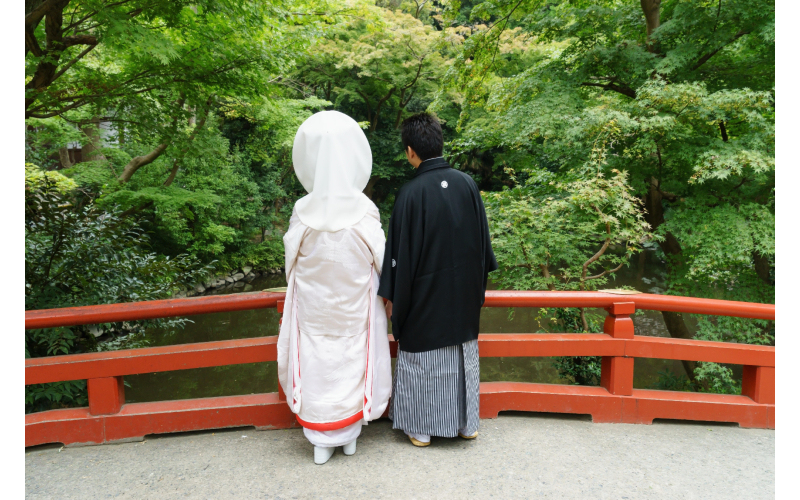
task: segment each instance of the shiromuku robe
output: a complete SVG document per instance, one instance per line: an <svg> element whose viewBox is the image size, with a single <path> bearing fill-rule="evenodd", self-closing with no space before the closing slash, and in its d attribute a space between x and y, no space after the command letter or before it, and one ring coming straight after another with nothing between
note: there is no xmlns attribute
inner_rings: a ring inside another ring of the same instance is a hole
<svg viewBox="0 0 800 500"><path fill-rule="evenodd" d="M384 306L377 294L385 244L377 208L370 202L370 208L359 222L336 231L319 231L306 226L294 212L291 218L289 229L284 237L287 286L283 318L277 347L279 380L290 407L303 427L318 431L330 431L344 428L361 420L368 421L379 418L386 408L391 391L391 363Z"/></svg>

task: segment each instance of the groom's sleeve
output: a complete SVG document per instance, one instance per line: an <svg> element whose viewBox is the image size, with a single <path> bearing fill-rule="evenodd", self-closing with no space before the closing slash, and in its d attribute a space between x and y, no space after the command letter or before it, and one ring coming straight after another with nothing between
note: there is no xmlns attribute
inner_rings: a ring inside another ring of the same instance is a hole
<svg viewBox="0 0 800 500"><path fill-rule="evenodd" d="M393 300L394 294L394 278L395 270L392 266L393 245L395 238L393 238L393 228L396 218L394 210L389 221L388 235L385 242L385 248L383 258L382 269L378 291L378 295L388 300Z"/></svg>
<svg viewBox="0 0 800 500"><path fill-rule="evenodd" d="M413 249L414 238L411 232L411 218L408 210L412 208L400 191L390 219L382 273L378 293L382 297L392 301L392 331L395 339L399 340L402 334L402 327L407 317L410 306L411 292L413 281L413 271L416 267L417 258Z"/></svg>
<svg viewBox="0 0 800 500"><path fill-rule="evenodd" d="M476 202L480 212L479 216L480 220L482 242L483 266L483 289L485 294L488 282L488 274L498 269L498 264L492 248L490 230L484 206L480 192L475 185L473 195L477 198Z"/></svg>

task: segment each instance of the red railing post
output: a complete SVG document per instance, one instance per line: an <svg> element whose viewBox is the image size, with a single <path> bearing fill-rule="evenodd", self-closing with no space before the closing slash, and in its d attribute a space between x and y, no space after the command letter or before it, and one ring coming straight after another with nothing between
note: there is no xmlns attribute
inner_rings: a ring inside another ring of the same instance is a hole
<svg viewBox="0 0 800 500"><path fill-rule="evenodd" d="M775 404L775 367L753 366L743 365L742 394L751 398L754 402L762 404Z"/></svg>
<svg viewBox="0 0 800 500"><path fill-rule="evenodd" d="M88 395L89 403L89 411L91 415L108 415L118 413L125 402L123 378L121 375L117 377L113 377L95 378L87 380Z"/></svg>
<svg viewBox="0 0 800 500"><path fill-rule="evenodd" d="M619 356L603 356L601 367L601 385L607 389L610 394L627 396L632 395L633 386L634 358ZM606 309L608 313L604 323L604 332L612 337L617 338L634 339L634 327L630 315L635 312L635 303L628 302L626 303L615 303L610 307Z"/></svg>
<svg viewBox="0 0 800 500"><path fill-rule="evenodd" d="M278 397L280 401L286 401L286 396L279 382L278 385ZM282 315L284 310L284 300L278 300L276 305L278 313ZM282 324L282 316L279 322L279 328Z"/></svg>

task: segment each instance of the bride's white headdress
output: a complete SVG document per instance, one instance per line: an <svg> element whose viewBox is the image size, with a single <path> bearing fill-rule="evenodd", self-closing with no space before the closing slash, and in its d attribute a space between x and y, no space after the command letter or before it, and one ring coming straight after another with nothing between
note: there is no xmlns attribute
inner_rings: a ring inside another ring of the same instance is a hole
<svg viewBox="0 0 800 500"><path fill-rule="evenodd" d="M334 232L357 223L365 216L372 203L363 192L371 176L372 157L368 140L356 121L344 114L336 111L322 111L311 116L299 127L294 140L292 155L293 164L298 179L309 194L298 200L295 206L296 213L304 224L316 230Z"/></svg>

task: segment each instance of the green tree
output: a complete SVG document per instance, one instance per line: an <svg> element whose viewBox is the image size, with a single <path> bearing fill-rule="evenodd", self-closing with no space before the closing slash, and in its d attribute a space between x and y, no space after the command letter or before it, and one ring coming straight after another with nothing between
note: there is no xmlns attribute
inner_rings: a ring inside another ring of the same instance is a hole
<svg viewBox="0 0 800 500"><path fill-rule="evenodd" d="M516 179L536 178L542 170L567 177L592 156L598 142L608 144L603 172L626 171L632 192L644 202L644 218L657 236L658 247L669 268L668 293L767 302L774 302L774 5L770 2L705 2L644 0L639 4L627 2L556 2L520 1L477 4L471 11L472 20L487 20L487 27L468 37L448 76L464 97L463 134L455 144L457 150L496 148L492 161L515 172ZM769 344L775 342L772 322L726 318L701 318L698 338ZM685 362L688 375L706 387L730 387L718 365ZM681 313L662 313L671 336L691 339L692 335ZM520 42L517 50L502 51L512 37ZM615 128L612 142L604 139Z"/></svg>
<svg viewBox="0 0 800 500"><path fill-rule="evenodd" d="M272 96L281 102L286 84L280 75L287 73L312 40L317 26L330 20L324 12L334 10L324 2L177 2L73 0L29 2L26 14L26 123L29 131L26 152L29 161L39 161L76 179L87 199L106 207L121 206L121 216L139 216L152 234L156 251L173 256L185 251L205 261L218 259L218 266L242 266L244 262L278 268L282 250L279 237L257 244L279 217L266 207L280 197L271 167L249 161L252 155L232 149L219 128L231 105L260 106ZM73 164L66 152L66 143L82 142L83 163Z"/></svg>
<svg viewBox="0 0 800 500"><path fill-rule="evenodd" d="M120 218L115 212L102 210L92 204L82 207L76 205L73 193L77 183L56 172L44 172L31 165L26 165L25 225L25 310L160 299L167 298L180 286L187 286L202 278L209 271L194 260L182 254L174 259L149 252L147 235L132 220ZM150 325L181 325L180 319L133 322L26 330L25 335L25 358L95 351L98 347L95 337L104 334L135 333ZM47 409L53 404L85 404L85 382L64 383L26 386L26 411L36 408Z"/></svg>
<svg viewBox="0 0 800 500"><path fill-rule="evenodd" d="M373 192L378 180L402 180L407 178L409 171L403 155L397 130L409 107L417 111L425 108L437 90L450 54L462 38L448 32L447 36L410 14L364 5L360 16L331 28L309 50L308 54L298 66L297 79L307 87L312 94L331 102L334 108L343 110L364 123L373 151L373 172L365 193L374 199Z"/></svg>
<svg viewBox="0 0 800 500"><path fill-rule="evenodd" d="M283 69L292 62L285 52L302 49L305 41L298 17L292 15L292 3L206 1L153 2L149 0L110 1L106 0L27 1L26 18L26 118L44 118L60 116L85 131L83 159L103 159L98 128L100 122L112 122L117 142L136 141L141 147L123 164L115 166L120 182L128 182L138 169L160 157L172 145L178 146L173 167L163 181L171 184L182 157L204 122L209 107L216 98L258 96L269 90L270 75Z"/></svg>

